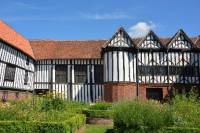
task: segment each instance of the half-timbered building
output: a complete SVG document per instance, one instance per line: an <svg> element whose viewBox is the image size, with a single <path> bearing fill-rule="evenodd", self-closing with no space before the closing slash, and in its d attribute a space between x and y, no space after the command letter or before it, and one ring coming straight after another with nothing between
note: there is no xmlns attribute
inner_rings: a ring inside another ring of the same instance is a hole
<svg viewBox="0 0 200 133"><path fill-rule="evenodd" d="M34 66L34 57L31 46L30 47L30 42L27 40L21 35L15 31L9 26L2 21L0 21L0 96L4 102L5 101L11 99L13 100L21 98L25 98L29 96L33 90Z"/></svg>
<svg viewBox="0 0 200 133"><path fill-rule="evenodd" d="M179 30L172 38L159 38L152 30L144 38L131 38L123 28L119 28L109 40L68 41L44 40L32 40L28 41L1 21L1 25L7 26L8 31L5 31L5 27L0 26L0 33L1 43L0 52L0 69L1 73L0 83L2 95L7 91L4 90L21 91L31 91L37 93L50 91L54 94L58 94L64 99L86 102L94 102L103 100L108 101L118 101L122 99L130 99L138 97L143 99L150 98L162 100L166 97L170 96L174 93L183 93L195 87L199 92L200 76L200 37L188 37L183 30Z"/></svg>

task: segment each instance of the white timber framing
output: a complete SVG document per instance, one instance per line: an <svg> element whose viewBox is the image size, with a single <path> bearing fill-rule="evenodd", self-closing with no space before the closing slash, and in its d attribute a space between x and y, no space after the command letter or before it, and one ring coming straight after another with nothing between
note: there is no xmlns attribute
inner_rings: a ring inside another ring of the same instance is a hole
<svg viewBox="0 0 200 133"><path fill-rule="evenodd" d="M37 89L43 89L52 90L54 94L60 94L63 99L69 99L77 101L86 102L94 102L99 100L103 100L104 92L104 88L103 83L95 83L94 76L94 66L97 65L102 65L103 67L103 60L101 59L68 59L64 60L40 60L36 62L35 81L34 88ZM87 67L87 72L86 76L87 78L87 82L85 83L75 83L74 71L74 67L77 65L86 65ZM55 68L56 65L61 65L61 64L66 66L68 79L67 83L56 83Z"/></svg>
<svg viewBox="0 0 200 133"><path fill-rule="evenodd" d="M18 50L14 48L5 42L4 41L0 41L0 74L1 72L0 81L0 88L3 89L16 90L33 91L34 87L33 89L34 65L34 60ZM10 81L4 80L5 73L6 69L6 66L10 64L16 67L14 81ZM28 71L28 82L26 85L24 82L25 75L25 71ZM27 65L27 61L28 59L28 63Z"/></svg>

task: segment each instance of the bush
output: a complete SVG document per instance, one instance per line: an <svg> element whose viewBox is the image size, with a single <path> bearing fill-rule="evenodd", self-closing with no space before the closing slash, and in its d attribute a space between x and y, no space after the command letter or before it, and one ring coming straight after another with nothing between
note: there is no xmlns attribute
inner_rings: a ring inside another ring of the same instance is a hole
<svg viewBox="0 0 200 133"><path fill-rule="evenodd" d="M44 132L53 133L57 132L62 133L70 133L70 125L67 125L63 123L43 122L31 122L15 121L1 121L0 124L0 132L3 133L17 133L15 132L24 133L46 133Z"/></svg>
<svg viewBox="0 0 200 133"><path fill-rule="evenodd" d="M83 110L83 112L87 117L98 118L113 118L113 110Z"/></svg>
<svg viewBox="0 0 200 133"><path fill-rule="evenodd" d="M42 104L41 109L45 111L52 110L61 110L61 111L65 109L65 101L58 96L55 96L55 98L53 98L50 96L48 97L44 97L43 100Z"/></svg>
<svg viewBox="0 0 200 133"><path fill-rule="evenodd" d="M200 128L195 128L181 127L168 127L170 128L166 128L164 132L167 133L200 133Z"/></svg>
<svg viewBox="0 0 200 133"><path fill-rule="evenodd" d="M198 126L200 129L200 102L193 95L189 96L183 95L179 95L181 96L176 96L173 100L172 105L173 113L175 117L175 125L181 127L193 127L197 128Z"/></svg>
<svg viewBox="0 0 200 133"><path fill-rule="evenodd" d="M107 110L112 108L112 103L104 102L99 102L95 103L95 104L90 106L89 109L92 110Z"/></svg>
<svg viewBox="0 0 200 133"><path fill-rule="evenodd" d="M71 131L73 132L77 131L75 130L79 128L83 125L86 124L86 119L85 115L81 114L78 114L72 117L66 121L65 122L69 124L71 128Z"/></svg>
<svg viewBox="0 0 200 133"><path fill-rule="evenodd" d="M32 121L34 122L28 121L0 121L0 132L3 133L13 133L17 132L24 133L30 132L31 133L46 133L44 132L52 133L57 133L55 132L62 133L68 133L75 132L76 130L76 129L85 124L85 116L83 115L76 115L67 120L62 122L40 122Z"/></svg>
<svg viewBox="0 0 200 133"><path fill-rule="evenodd" d="M161 131L163 127L168 126L172 126L173 124L173 116L171 112L167 107L167 105L162 105L157 102L153 101L143 101L133 100L135 101L130 101L122 102L118 104L114 107L114 126L118 132L143 132L150 131L154 132L152 133Z"/></svg>

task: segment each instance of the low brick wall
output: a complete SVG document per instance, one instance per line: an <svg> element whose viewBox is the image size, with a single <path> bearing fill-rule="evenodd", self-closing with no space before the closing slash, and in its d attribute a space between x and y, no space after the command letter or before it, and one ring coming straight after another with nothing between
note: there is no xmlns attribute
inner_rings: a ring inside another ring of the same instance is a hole
<svg viewBox="0 0 200 133"><path fill-rule="evenodd" d="M0 90L0 100L3 101L7 101L20 100L24 100L30 98L32 95L32 93L28 91L19 91L5 90Z"/></svg>

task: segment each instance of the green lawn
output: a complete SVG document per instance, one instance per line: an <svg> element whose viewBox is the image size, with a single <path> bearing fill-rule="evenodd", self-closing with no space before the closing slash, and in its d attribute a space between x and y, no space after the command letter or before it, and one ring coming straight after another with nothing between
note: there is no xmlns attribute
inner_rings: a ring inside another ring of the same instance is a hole
<svg viewBox="0 0 200 133"><path fill-rule="evenodd" d="M85 133L107 133L105 132L109 129L112 129L114 127L111 125L86 125Z"/></svg>

